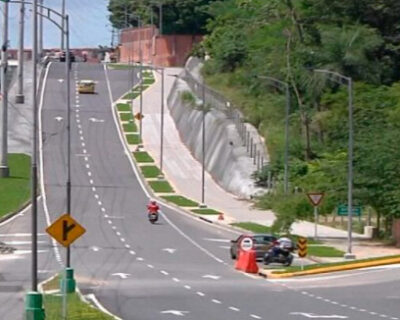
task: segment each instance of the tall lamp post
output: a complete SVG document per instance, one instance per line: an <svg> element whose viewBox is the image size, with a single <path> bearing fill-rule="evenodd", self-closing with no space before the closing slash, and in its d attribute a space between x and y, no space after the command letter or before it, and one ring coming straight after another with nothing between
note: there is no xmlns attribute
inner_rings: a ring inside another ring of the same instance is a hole
<svg viewBox="0 0 400 320"><path fill-rule="evenodd" d="M1 130L2 138L1 136L0 173L0 177L9 177L8 156L8 89L6 86L6 80L8 65L8 23L9 23L8 18L9 18L8 9L9 8L8 1L4 1L3 8L3 42L1 46L1 73L0 77L1 85L2 104L1 119L1 124L2 128Z"/></svg>
<svg viewBox="0 0 400 320"><path fill-rule="evenodd" d="M25 5L22 1L20 4L20 10L19 33L19 39L18 62L18 84L17 93L15 99L16 104L20 104L24 103L25 99L24 94L24 85L23 81L24 71L24 41L25 9Z"/></svg>
<svg viewBox="0 0 400 320"><path fill-rule="evenodd" d="M272 77L266 76L258 76L259 78L268 80L271 84L271 85L280 90L284 91L286 96L285 119L285 140L284 163L284 194L288 194L288 169L289 147L289 116L291 107L291 103L290 88L289 84L278 79Z"/></svg>
<svg viewBox="0 0 400 320"><path fill-rule="evenodd" d="M348 152L348 244L347 251L345 254L345 259L355 259L355 255L352 253L352 212L353 205L352 201L353 187L353 133L354 133L353 126L353 83L352 78L343 75L339 73L328 70L322 69L317 69L313 72L324 74L328 76L330 80L341 85L346 84L348 91L348 119L349 123L348 127L349 131Z"/></svg>

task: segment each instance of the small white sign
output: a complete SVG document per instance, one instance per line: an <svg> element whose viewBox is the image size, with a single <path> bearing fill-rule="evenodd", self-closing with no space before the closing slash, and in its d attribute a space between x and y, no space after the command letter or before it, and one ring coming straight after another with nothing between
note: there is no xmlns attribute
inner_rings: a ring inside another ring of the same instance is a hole
<svg viewBox="0 0 400 320"><path fill-rule="evenodd" d="M241 249L245 251L250 251L253 247L254 243L252 238L248 237L244 237L241 242L240 245Z"/></svg>

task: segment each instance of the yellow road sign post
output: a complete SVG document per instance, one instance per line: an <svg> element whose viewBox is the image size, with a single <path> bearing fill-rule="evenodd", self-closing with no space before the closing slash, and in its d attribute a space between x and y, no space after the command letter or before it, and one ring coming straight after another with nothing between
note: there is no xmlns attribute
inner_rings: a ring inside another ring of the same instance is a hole
<svg viewBox="0 0 400 320"><path fill-rule="evenodd" d="M60 217L47 228L46 232L62 245L65 247L67 247L86 232L85 228L84 228L69 215L65 214Z"/></svg>
<svg viewBox="0 0 400 320"><path fill-rule="evenodd" d="M307 256L307 238L300 237L299 236L297 245L298 251L298 256L302 258L301 261L301 267L302 271L304 269L303 262L303 258Z"/></svg>

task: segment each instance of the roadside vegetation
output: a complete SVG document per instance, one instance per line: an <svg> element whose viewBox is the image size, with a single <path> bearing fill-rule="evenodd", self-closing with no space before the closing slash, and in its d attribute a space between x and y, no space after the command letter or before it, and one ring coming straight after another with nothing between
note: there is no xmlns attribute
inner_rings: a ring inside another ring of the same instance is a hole
<svg viewBox="0 0 400 320"><path fill-rule="evenodd" d="M114 318L107 315L95 308L89 304L82 301L77 293L67 294L67 318L64 320L111 320ZM43 302L47 320L57 320L62 319L62 310L63 296L57 291L51 294L45 292L48 291L59 290L59 277L57 277L48 283L43 287L44 291Z"/></svg>
<svg viewBox="0 0 400 320"><path fill-rule="evenodd" d="M133 145L137 145L141 143L141 142L140 138L138 134L127 134L126 137L128 144Z"/></svg>
<svg viewBox="0 0 400 320"><path fill-rule="evenodd" d="M220 212L210 208L198 208L200 209L196 209L190 210L193 212L200 215L219 215L220 213Z"/></svg>
<svg viewBox="0 0 400 320"><path fill-rule="evenodd" d="M140 169L141 170L144 177L147 178L157 178L161 173L160 169L158 167L154 166L141 166Z"/></svg>
<svg viewBox="0 0 400 320"><path fill-rule="evenodd" d="M184 207L197 207L198 205L198 203L194 201L189 199L182 196L176 195L173 196L163 196L162 198L179 206Z"/></svg>
<svg viewBox="0 0 400 320"><path fill-rule="evenodd" d="M133 153L135 160L139 163L149 163L154 162L154 160L147 152L143 151L138 151Z"/></svg>
<svg viewBox="0 0 400 320"><path fill-rule="evenodd" d="M0 217L16 211L22 208L24 204L27 204L30 198L30 156L23 154L9 154L8 158L10 173L10 177L4 178L0 178Z"/></svg>
<svg viewBox="0 0 400 320"><path fill-rule="evenodd" d="M157 193L173 193L174 191L170 184L166 181L148 181L149 184L153 191Z"/></svg>
<svg viewBox="0 0 400 320"><path fill-rule="evenodd" d="M326 195L320 210L321 216L334 213L339 204L345 204L347 200L348 120L348 94L346 84L314 70L323 69L337 72L354 80L354 204L362 206L365 211L371 210L382 236L390 237L393 219L400 218L400 171L398 167L400 152L397 141L400 134L400 55L396 40L400 35L400 8L395 0L389 0L378 4L370 0L340 2L327 0L295 0L283 1L271 0L245 1L228 0L211 2L209 13L214 17L207 22L208 36L196 52L201 57L206 51L210 56L203 70L208 83L226 96L243 111L247 121L253 124L264 137L271 157L271 163L253 176L261 187L266 184L268 172L272 172L276 192L260 197L258 207L273 210L277 215L274 231L288 232L294 220L313 220L313 211L304 193L310 191L325 191ZM285 196L282 189L283 176L285 97L266 80L258 76L270 76L290 84L291 97L289 166L290 194Z"/></svg>

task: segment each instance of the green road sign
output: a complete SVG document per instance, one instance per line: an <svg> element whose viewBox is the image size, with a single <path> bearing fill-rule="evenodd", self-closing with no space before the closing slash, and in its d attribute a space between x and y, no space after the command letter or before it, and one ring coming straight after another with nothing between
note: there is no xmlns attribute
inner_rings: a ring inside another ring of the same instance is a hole
<svg viewBox="0 0 400 320"><path fill-rule="evenodd" d="M337 209L337 214L340 216L348 216L348 206L346 205L339 205ZM352 209L352 216L361 216L362 212L362 207L360 206L353 206Z"/></svg>

